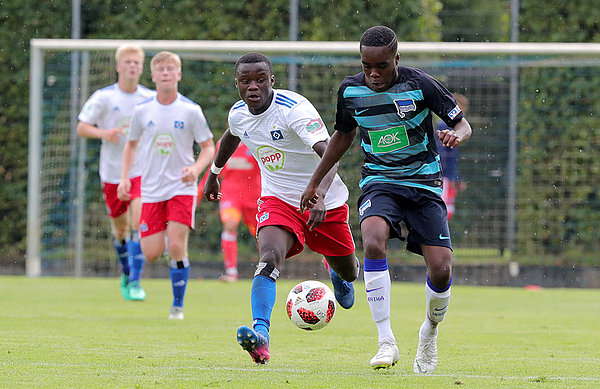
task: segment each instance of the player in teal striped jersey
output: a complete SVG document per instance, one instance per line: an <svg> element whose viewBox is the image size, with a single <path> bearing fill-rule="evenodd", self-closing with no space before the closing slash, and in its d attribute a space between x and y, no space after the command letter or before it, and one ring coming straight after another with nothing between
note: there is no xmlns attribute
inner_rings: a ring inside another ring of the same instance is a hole
<svg viewBox="0 0 600 389"><path fill-rule="evenodd" d="M302 196L300 206L301 210L310 208L316 199L316 189L324 176L352 145L355 136L359 131L364 160L358 205L365 258L364 267L365 284L369 306L378 331L378 353L369 361L373 368L386 368L396 364L399 359L399 352L390 322L390 297L391 283L387 261L387 241L392 238L407 240L407 249L423 256L428 270L425 286L426 296L426 317L419 330L419 343L413 368L416 373L432 373L437 365L437 326L444 318L450 299L452 251L445 204L442 199L442 174L434 136L438 137L444 146L456 147L471 136L472 129L449 91L440 83L422 70L398 65L397 38L393 30L383 26L374 26L365 31L360 42L362 73L346 77L339 88L335 129L329 145ZM433 132L432 112L440 117L451 129ZM403 236L400 225L402 221L408 228L408 234Z"/></svg>

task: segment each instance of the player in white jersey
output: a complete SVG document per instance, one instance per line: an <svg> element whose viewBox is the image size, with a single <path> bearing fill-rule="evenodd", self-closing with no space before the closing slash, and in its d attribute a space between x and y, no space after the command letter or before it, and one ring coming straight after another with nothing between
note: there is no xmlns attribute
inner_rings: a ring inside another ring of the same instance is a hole
<svg viewBox="0 0 600 389"><path fill-rule="evenodd" d="M269 335L270 319L275 300L277 279L284 259L300 253L305 245L326 257L331 267L331 276L337 300L345 308L350 308L354 302L354 289L351 282L357 278L359 269L353 240L348 222L347 189L337 174L337 166L330 171L319 190L321 197L315 201L313 209L302 214L298 212L300 197L329 141L329 134L318 112L308 100L299 94L285 90L273 90L274 78L271 61L261 53L249 53L242 56L235 65L236 86L242 100L233 105L229 113L229 128L223 136L204 188L205 197L212 202L220 199L218 174L236 149L240 141L244 143L257 160L261 171L261 185L262 189L257 216L257 237L260 259L252 284L251 297L253 328L242 326L238 328L237 341L258 365L269 361Z"/></svg>
<svg viewBox="0 0 600 389"><path fill-rule="evenodd" d="M139 159L136 160L130 172L132 187L130 200L122 201L117 198L117 187L120 179L122 155L133 111L135 105L156 94L138 83L143 70L144 53L140 47L129 45L123 45L118 48L115 55L118 82L95 92L86 102L78 118L77 134L83 137L101 139L102 143L100 150L99 172L102 185L104 200L111 223L114 246L121 265L121 292L124 298L130 300L144 300L145 294L139 284L145 260L141 250L138 229L141 209L140 190L141 165Z"/></svg>
<svg viewBox="0 0 600 389"><path fill-rule="evenodd" d="M187 249L189 230L194 228L194 214L196 206L196 189L198 177L210 162L215 152L213 137L200 106L178 93L178 83L181 79L181 60L176 54L169 52L158 52L151 61L152 78L156 85L157 95L137 105L134 111L127 143L124 150L121 177L118 189L119 198L127 200L131 184L128 177L136 151L143 161L141 193L142 199L142 209L140 223L141 247L148 261L156 261L165 251L165 235L167 238L173 298L169 319L183 319L183 303L190 265ZM201 146L201 151L195 161L193 150L194 141Z"/></svg>

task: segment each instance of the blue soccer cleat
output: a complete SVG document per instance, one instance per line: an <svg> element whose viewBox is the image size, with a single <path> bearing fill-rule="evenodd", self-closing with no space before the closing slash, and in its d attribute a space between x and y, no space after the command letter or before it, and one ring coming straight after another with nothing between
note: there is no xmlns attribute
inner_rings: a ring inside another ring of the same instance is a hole
<svg viewBox="0 0 600 389"><path fill-rule="evenodd" d="M237 340L241 347L248 352L256 364L267 364L270 358L269 349L269 340L265 335L246 326L240 326L237 331Z"/></svg>
<svg viewBox="0 0 600 389"><path fill-rule="evenodd" d="M334 294L337 301L340 306L345 309L349 309L353 306L355 298L354 287L352 282L345 281L339 277L329 265L326 259L323 257L323 263L326 269L329 271L334 290Z"/></svg>

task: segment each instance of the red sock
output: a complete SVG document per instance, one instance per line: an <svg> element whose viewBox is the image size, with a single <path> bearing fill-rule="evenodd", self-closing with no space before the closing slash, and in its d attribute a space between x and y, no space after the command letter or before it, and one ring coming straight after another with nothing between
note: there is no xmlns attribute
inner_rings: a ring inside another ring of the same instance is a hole
<svg viewBox="0 0 600 389"><path fill-rule="evenodd" d="M221 244L225 268L228 275L235 269L235 273L237 273L237 257L238 253L237 240L237 233L233 234L225 232L223 232L221 238Z"/></svg>

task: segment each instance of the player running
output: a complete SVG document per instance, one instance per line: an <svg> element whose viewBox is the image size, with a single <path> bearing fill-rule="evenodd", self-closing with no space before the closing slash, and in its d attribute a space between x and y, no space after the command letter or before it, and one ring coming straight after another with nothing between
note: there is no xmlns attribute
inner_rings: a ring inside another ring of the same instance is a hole
<svg viewBox="0 0 600 389"><path fill-rule="evenodd" d="M140 159L136 158L130 171L131 189L129 200L121 201L117 196L117 189L120 179L122 155L130 125L131 118L135 105L155 95L156 93L138 83L143 70L144 52L139 46L123 45L117 49L115 55L118 78L117 83L96 91L85 103L78 117L79 121L77 128L78 135L88 138L102 139L100 151L99 172L105 204L110 219L113 242L121 267L121 278L120 287L122 296L127 300L144 300L145 292L140 284L140 280L145 260L141 250L138 230L141 209L140 190L142 168Z"/></svg>
<svg viewBox="0 0 600 389"><path fill-rule="evenodd" d="M218 176L220 180L220 190L222 194L219 204L220 216L223 228L221 236L221 246L225 270L225 274L218 278L223 282L234 282L238 280L238 246L237 241L239 224L243 221L252 236L256 237L256 222L257 203L261 190L261 179L259 167L255 159L244 144L241 142ZM199 196L203 196L202 190L210 172L208 169L198 188ZM217 142L217 149L221 143Z"/></svg>
<svg viewBox="0 0 600 389"><path fill-rule="evenodd" d="M183 320L183 303L188 280L190 263L187 250L189 230L194 228L197 188L197 178L210 162L214 154L213 135L209 128L200 106L178 93L178 83L181 79L181 61L178 55L170 52L159 52L151 59L152 78L156 85L157 96L140 103L135 108L127 143L123 153L123 163L118 192L120 199L126 200L130 197L131 182L128 177L136 151L144 161L141 186L142 204L140 227L142 251L149 261L160 259L165 251L165 236L168 237L168 249L173 298L169 319ZM193 149L194 142L201 146L201 151L195 161Z"/></svg>
<svg viewBox="0 0 600 389"><path fill-rule="evenodd" d="M471 136L472 130L453 97L443 85L419 69L398 66L397 38L394 31L381 25L367 29L360 40L360 50L363 72L345 78L339 88L335 132L321 161L302 196L301 210L308 209L319 195L317 188L331 167L337 163L352 144L359 130L365 162L362 168L361 193L358 203L364 253L364 279L369 306L378 331L378 351L369 364L375 368L386 368L396 364L399 359L399 352L390 322L390 303L391 283L387 260L387 243L389 238L406 238L408 250L424 256L428 274L425 285L426 303L426 317L420 328L418 349L413 368L416 373L433 373L437 363L437 338L438 324L444 319L450 299L452 255L446 208L442 198L442 175L433 132L431 112L435 113L452 128L436 133L444 146L456 147ZM408 226L408 235L403 237L400 225L402 221Z"/></svg>
<svg viewBox="0 0 600 389"><path fill-rule="evenodd" d="M257 364L266 364L269 360L269 337L270 319L276 296L276 281L280 274L284 260L301 252L305 244L314 251L325 256L331 268L330 274L337 300L342 307L348 309L354 304L354 289L352 283L358 276L359 266L348 221L348 190L337 174L337 165L330 170L317 190L319 197L314 203L311 211L300 213L298 207L301 193L327 146L329 135L321 117L311 103L301 95L287 90L273 89L275 80L270 59L259 53L246 53L235 64L235 83L242 101L235 103L229 111L229 128L224 134L204 188L205 195L211 201L217 201L221 197L217 176L241 141L246 145L258 162L261 170L262 188L258 212L257 240L260 258L251 289L253 328L242 326L237 330L237 340Z"/></svg>

